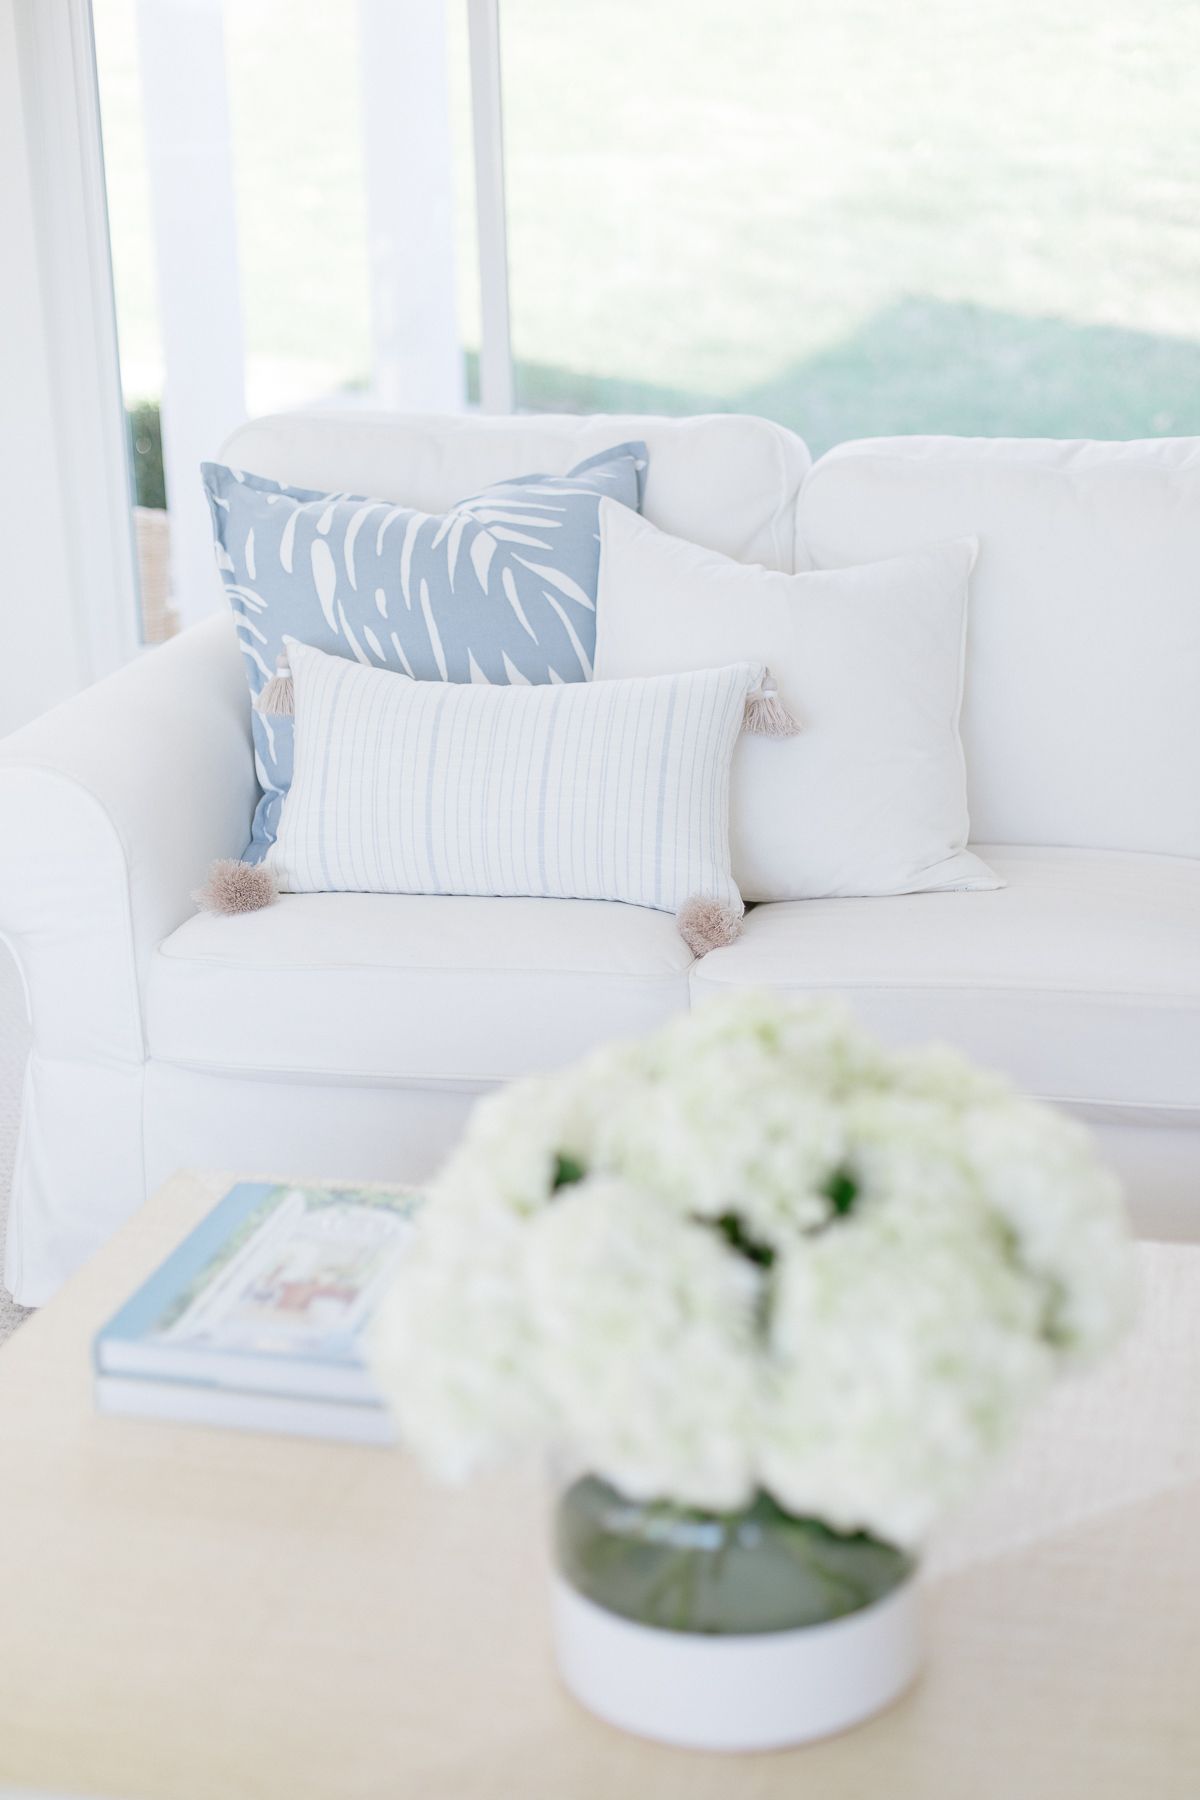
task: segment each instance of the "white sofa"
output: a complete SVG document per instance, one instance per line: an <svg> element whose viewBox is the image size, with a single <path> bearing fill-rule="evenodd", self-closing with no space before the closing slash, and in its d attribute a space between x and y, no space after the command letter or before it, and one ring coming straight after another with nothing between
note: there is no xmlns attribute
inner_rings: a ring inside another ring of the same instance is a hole
<svg viewBox="0 0 1200 1800"><path fill-rule="evenodd" d="M15 735L0 750L0 924L25 973L33 1030L8 1241L7 1282L19 1300L36 1305L178 1165L352 1178L422 1178L453 1141L475 1096L499 1081L559 1064L612 1035L638 1032L708 996L745 984L841 994L891 1040L947 1039L1091 1121L1125 1175L1142 1230L1184 1235L1200 1223L1200 440L1100 444L911 438L846 444L814 464L795 435L759 419L423 419L320 413L250 423L225 448L228 461L288 480L439 508L503 475L539 467L559 471L604 445L642 434L651 449L645 512L662 526L749 561L787 568L866 561L953 534L978 533L964 721L975 841L1009 884L1000 892L799 903L753 909L740 942L694 963L668 916L619 905L570 901L303 895L240 919L196 915L190 896L212 859L242 850L254 797L243 673L229 620L217 616Z"/></svg>

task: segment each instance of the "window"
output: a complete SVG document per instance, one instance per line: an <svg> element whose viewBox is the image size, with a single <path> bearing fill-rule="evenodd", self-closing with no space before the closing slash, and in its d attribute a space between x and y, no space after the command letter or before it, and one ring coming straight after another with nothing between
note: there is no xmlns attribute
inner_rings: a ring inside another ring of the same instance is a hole
<svg viewBox="0 0 1200 1800"><path fill-rule="evenodd" d="M513 334L520 406L753 411L790 424L819 452L851 436L914 432L1120 437L1200 432L1200 117L1186 72L1200 62L1200 11L1180 0L909 0L762 0L734 9L723 0L501 0Z"/></svg>
<svg viewBox="0 0 1200 1800"><path fill-rule="evenodd" d="M1128 436L1200 432L1200 116L1180 72L1200 61L1200 9L1176 0L910 0L752 0L405 0L94 0L124 385L133 446L146 631L153 638L215 604L195 465L248 413L329 402L440 410L481 402L493 408L760 412L794 427L817 453L848 437L898 432Z"/></svg>
<svg viewBox="0 0 1200 1800"><path fill-rule="evenodd" d="M196 469L246 416L310 405L388 405L431 410L454 409L467 400L469 366L458 318L478 316L478 303L461 304L459 262L473 275L469 203L455 204L455 184L469 169L469 93L462 0L357 0L93 0L123 386L129 427L144 635L153 642L217 604L208 520Z"/></svg>

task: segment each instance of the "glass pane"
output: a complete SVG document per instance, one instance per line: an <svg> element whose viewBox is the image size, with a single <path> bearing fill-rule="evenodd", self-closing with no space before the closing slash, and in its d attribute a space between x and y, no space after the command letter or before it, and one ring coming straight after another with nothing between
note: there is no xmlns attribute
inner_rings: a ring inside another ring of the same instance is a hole
<svg viewBox="0 0 1200 1800"><path fill-rule="evenodd" d="M519 402L526 407L753 410L792 424L818 452L847 437L896 432L1133 436L1200 431L1200 120L1188 72L1200 60L1200 8L1176 0L1006 0L760 0L735 10L724 0L501 0L513 319Z"/></svg>
<svg viewBox="0 0 1200 1800"><path fill-rule="evenodd" d="M151 644L172 636L179 626L171 600L166 490L162 457L160 407L163 371L150 220L150 199L140 107L136 47L136 0L94 0L95 38L114 287L130 464L142 640Z"/></svg>
<svg viewBox="0 0 1200 1800"><path fill-rule="evenodd" d="M197 467L246 416L331 403L415 406L461 403L463 356L478 340L477 282L469 185L470 150L464 0L449 0L444 17L434 0L400 10L381 0L93 0L123 380L132 448L145 635L151 642L220 603ZM443 239L447 214L453 225L457 268ZM454 337L456 310L469 322L464 337Z"/></svg>
<svg viewBox="0 0 1200 1800"><path fill-rule="evenodd" d="M467 9L467 0L446 0L446 15L455 236L456 290L459 335L465 358L465 398L471 406L479 404L478 365L481 333L480 310L480 284L476 222L472 104Z"/></svg>
<svg viewBox="0 0 1200 1800"><path fill-rule="evenodd" d="M246 404L251 416L365 389L369 383L371 354L358 13L356 6L288 0L240 0L224 8L230 115L246 357Z"/></svg>

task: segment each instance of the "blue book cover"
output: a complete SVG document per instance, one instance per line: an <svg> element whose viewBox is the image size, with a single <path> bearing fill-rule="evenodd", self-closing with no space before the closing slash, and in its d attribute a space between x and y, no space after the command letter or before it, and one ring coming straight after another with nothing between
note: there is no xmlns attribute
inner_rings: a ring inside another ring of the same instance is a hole
<svg viewBox="0 0 1200 1800"><path fill-rule="evenodd" d="M208 1384L250 1392L379 1403L360 1353L363 1331L408 1242L419 1198L411 1194L369 1189L307 1187L289 1184L241 1183L232 1189L96 1336L95 1357L98 1373Z"/></svg>

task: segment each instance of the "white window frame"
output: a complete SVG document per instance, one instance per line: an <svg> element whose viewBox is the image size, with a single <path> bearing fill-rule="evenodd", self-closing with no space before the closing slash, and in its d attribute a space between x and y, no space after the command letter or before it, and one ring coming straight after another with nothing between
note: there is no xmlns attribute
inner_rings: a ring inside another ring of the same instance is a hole
<svg viewBox="0 0 1200 1800"><path fill-rule="evenodd" d="M5 461L22 458L29 472L21 500L20 534L24 544L41 546L39 582L10 587L8 609L27 608L38 620L48 666L32 667L37 644L12 621L25 706L6 698L0 731L116 667L136 653L140 643L127 443L120 378L90 0L0 0L0 51L5 66L0 106L10 138L6 145L0 222L13 255L12 276L24 270L23 292L6 300L5 363Z"/></svg>
<svg viewBox="0 0 1200 1800"><path fill-rule="evenodd" d="M476 198L476 219L481 307L481 337L479 367L480 409L487 413L512 413L515 408L515 390L511 343L508 252L504 160L499 0L467 0Z"/></svg>
<svg viewBox="0 0 1200 1800"><path fill-rule="evenodd" d="M142 119L146 145L158 311L163 357L161 420L164 473L169 516L172 603L184 629L223 605L212 553L212 527L198 469L202 460L216 456L224 439L245 419L245 361L222 0L136 0Z"/></svg>

